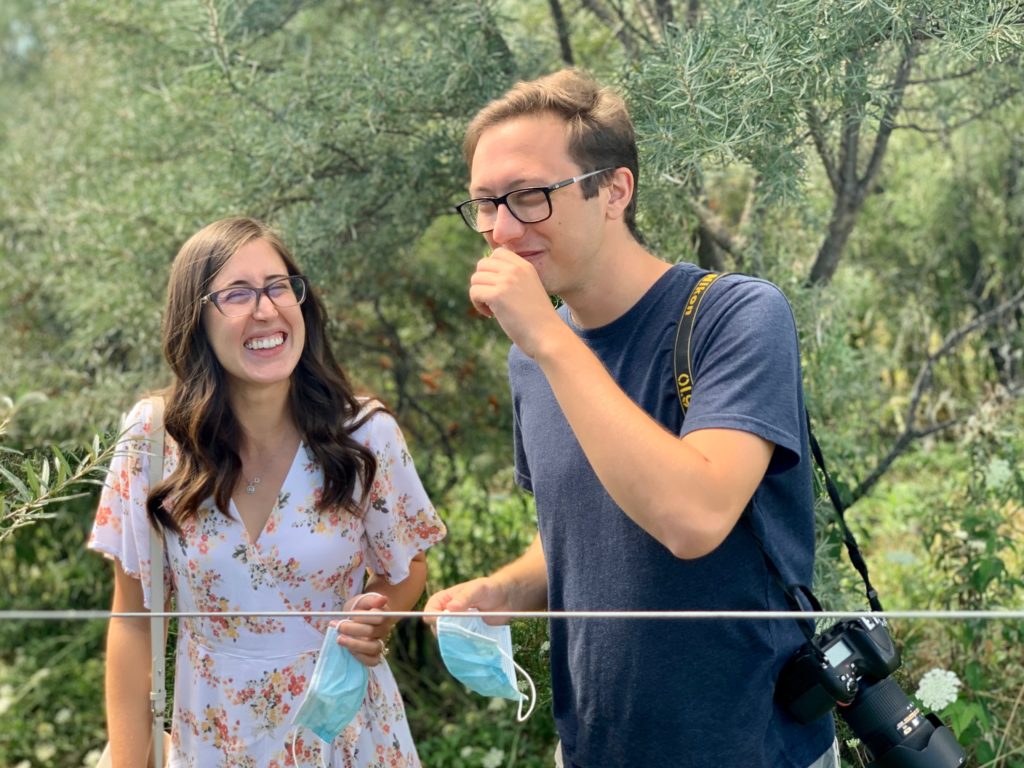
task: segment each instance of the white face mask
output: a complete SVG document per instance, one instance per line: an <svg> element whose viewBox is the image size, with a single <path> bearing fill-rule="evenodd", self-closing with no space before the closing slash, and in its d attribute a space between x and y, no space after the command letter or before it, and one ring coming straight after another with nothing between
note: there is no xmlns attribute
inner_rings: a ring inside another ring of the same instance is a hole
<svg viewBox="0 0 1024 768"><path fill-rule="evenodd" d="M485 696L507 698L518 702L517 719L521 722L528 718L536 705L536 689L531 677L513 660L510 627L506 625L491 626L478 617L452 617L438 617L437 634L442 657L446 667L453 676L473 691ZM516 669L523 676L529 685L531 693L529 697L520 692L516 684ZM529 698L530 703L527 711L523 714L523 704Z"/></svg>

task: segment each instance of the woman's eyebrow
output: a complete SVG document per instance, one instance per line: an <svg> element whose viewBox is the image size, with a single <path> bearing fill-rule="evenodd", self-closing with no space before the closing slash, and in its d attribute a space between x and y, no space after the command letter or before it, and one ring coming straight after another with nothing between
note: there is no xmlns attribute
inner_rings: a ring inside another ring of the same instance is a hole
<svg viewBox="0 0 1024 768"><path fill-rule="evenodd" d="M235 287L254 287L252 283L244 279L240 278L224 286L224 288ZM265 285L271 282L291 276L287 274L275 274L266 276L263 283Z"/></svg>

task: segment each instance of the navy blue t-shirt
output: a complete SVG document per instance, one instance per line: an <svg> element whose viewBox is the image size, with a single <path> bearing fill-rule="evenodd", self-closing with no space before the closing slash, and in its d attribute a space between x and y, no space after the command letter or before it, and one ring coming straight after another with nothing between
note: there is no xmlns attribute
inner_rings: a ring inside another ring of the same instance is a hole
<svg viewBox="0 0 1024 768"><path fill-rule="evenodd" d="M550 610L789 610L783 593L769 573L755 532L789 583L811 584L814 546L813 496L796 329L791 310L781 291L767 282L739 275L723 276L705 295L693 330L691 364L695 383L685 425L673 382L673 347L680 310L703 271L681 263L668 270L634 306L614 322L595 330L575 327L563 306L561 315L601 361L626 394L662 425L680 435L705 427L751 431L776 445L769 469L742 520L715 551L699 559L681 560L637 525L609 497L590 466L539 367L514 345L509 353L509 371L514 406L517 483L535 495L539 529L547 563ZM779 668L805 640L795 621L768 620L554 619L550 621L553 710L567 765L579 768L668 767L806 768L828 748L834 736L831 715L802 727L772 701ZM622 443L623 453L644 447Z"/></svg>

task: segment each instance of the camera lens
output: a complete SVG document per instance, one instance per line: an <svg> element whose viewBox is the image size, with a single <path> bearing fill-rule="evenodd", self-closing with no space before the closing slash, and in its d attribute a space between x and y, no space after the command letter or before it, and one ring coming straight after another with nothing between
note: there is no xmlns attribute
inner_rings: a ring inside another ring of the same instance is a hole
<svg viewBox="0 0 1024 768"><path fill-rule="evenodd" d="M935 728L890 676L869 686L862 678L858 696L849 706L839 706L837 711L876 758L880 757L896 745L915 750L923 749L928 743Z"/></svg>

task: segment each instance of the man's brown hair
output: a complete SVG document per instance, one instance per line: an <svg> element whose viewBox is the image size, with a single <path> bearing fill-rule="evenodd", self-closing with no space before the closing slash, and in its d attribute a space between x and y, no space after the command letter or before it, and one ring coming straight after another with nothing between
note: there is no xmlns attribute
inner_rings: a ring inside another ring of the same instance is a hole
<svg viewBox="0 0 1024 768"><path fill-rule="evenodd" d="M636 222L636 192L639 180L638 155L634 129L623 99L610 88L601 86L589 76L574 68L567 68L532 81L520 81L501 97L491 102L479 111L467 128L462 149L467 163L471 165L480 137L488 129L518 117L552 114L564 120L568 128L568 149L570 157L587 173L605 167L627 167L634 176L634 194L625 211L625 221L634 237L639 238ZM595 195L606 175L600 174L580 182L585 200Z"/></svg>

